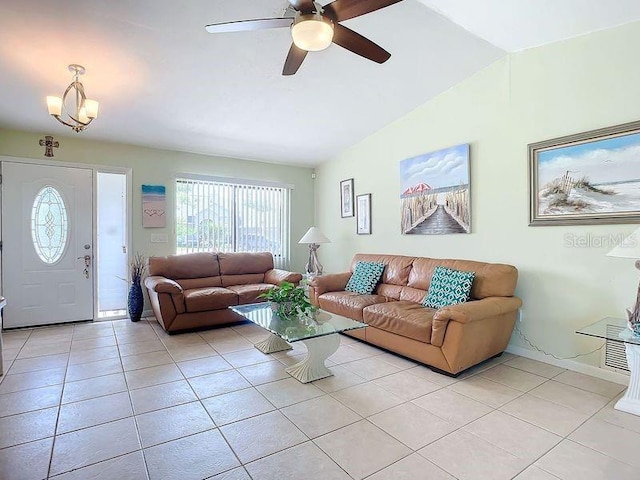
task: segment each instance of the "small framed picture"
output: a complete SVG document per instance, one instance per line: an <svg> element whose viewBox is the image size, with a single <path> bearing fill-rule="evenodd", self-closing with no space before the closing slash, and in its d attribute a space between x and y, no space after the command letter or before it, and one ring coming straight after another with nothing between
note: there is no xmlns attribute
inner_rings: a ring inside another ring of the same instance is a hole
<svg viewBox="0 0 640 480"><path fill-rule="evenodd" d="M369 235L372 233L371 226L371 194L364 194L356 196L357 228L357 234L362 235Z"/></svg>
<svg viewBox="0 0 640 480"><path fill-rule="evenodd" d="M341 216L342 218L354 216L354 179L352 178L340 182L341 208Z"/></svg>

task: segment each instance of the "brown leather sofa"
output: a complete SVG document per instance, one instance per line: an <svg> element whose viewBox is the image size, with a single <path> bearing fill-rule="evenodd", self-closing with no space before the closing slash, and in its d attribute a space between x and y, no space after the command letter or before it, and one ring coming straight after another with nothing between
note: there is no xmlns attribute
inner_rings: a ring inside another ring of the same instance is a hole
<svg viewBox="0 0 640 480"><path fill-rule="evenodd" d="M456 376L466 369L503 352L508 344L522 301L514 295L518 272L514 266L462 260L440 259L391 255L355 254L351 264L351 271L315 277L310 284L310 300L322 309L368 324L367 328L344 332L349 335L420 362L446 374ZM432 274L436 266L475 272L470 301L436 310L424 307L420 304L427 293ZM358 261L380 262L386 264L381 280L372 295L362 295L345 291L346 285Z"/></svg>
<svg viewBox="0 0 640 480"><path fill-rule="evenodd" d="M154 314L162 327L169 333L200 328L245 320L241 316L230 310L229 306L259 302L258 296L284 281L288 281L297 284L302 278L302 274L275 269L272 254L267 252L261 253L225 253L205 252L149 258L149 276L145 280Z"/></svg>

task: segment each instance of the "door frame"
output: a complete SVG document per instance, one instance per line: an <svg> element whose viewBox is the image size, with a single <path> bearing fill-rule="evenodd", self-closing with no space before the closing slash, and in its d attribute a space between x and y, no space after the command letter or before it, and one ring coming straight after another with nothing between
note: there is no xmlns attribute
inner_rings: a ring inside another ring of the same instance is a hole
<svg viewBox="0 0 640 480"><path fill-rule="evenodd" d="M0 175L1 173L1 163L6 162L77 168L83 168L92 171L92 224L93 264L93 321L111 321L120 317L111 317L101 320L98 315L98 300L96 252L97 252L97 172L126 174L126 186L127 200L126 209L127 217L126 221L127 225L127 262L130 263L132 258L132 247L133 241L132 222L133 212L132 207L133 203L132 195L133 191L132 184L132 167L122 167L97 164L87 164L75 162L7 156L0 155ZM2 186L0 182L0 243L2 240L2 197L1 190ZM0 289L4 288L2 284L4 276L2 261L2 254L0 254Z"/></svg>

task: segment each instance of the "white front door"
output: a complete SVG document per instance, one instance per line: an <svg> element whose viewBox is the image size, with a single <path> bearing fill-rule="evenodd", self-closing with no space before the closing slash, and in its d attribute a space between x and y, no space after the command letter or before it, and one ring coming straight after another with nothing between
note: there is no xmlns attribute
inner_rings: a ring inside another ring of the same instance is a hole
<svg viewBox="0 0 640 480"><path fill-rule="evenodd" d="M10 328L85 320L92 320L94 311L93 276L92 222L93 216L92 171L88 169L7 162L2 162L2 275L3 295L8 301L3 313L3 328Z"/></svg>

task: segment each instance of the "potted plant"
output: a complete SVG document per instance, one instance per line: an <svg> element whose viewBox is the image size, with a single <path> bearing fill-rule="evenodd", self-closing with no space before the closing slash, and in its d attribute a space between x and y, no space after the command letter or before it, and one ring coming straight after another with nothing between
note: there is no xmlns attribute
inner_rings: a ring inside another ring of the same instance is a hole
<svg viewBox="0 0 640 480"><path fill-rule="evenodd" d="M130 264L130 286L128 296L128 311L130 318L134 323L140 320L142 314L144 303L144 299L141 285L141 281L146 269L146 259L141 253L136 253Z"/></svg>
<svg viewBox="0 0 640 480"><path fill-rule="evenodd" d="M259 298L264 298L270 301L275 312L282 317L299 316L310 316L317 311L317 307L311 304L307 296L306 290L304 288L285 281L259 296Z"/></svg>

